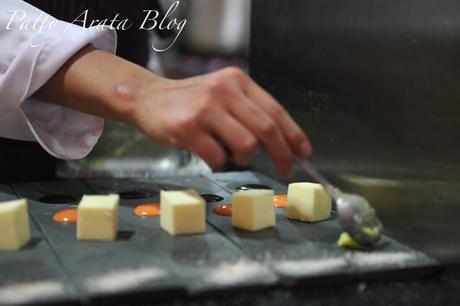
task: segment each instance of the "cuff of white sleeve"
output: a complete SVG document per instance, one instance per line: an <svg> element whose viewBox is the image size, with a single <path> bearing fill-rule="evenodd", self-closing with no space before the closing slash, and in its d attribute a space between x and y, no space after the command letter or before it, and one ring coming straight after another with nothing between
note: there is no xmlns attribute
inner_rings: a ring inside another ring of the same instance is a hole
<svg viewBox="0 0 460 306"><path fill-rule="evenodd" d="M102 133L104 123L103 119L30 97L53 76L74 54L90 43L96 48L115 53L116 49L116 34L114 30L93 28L87 29L59 21L59 26L47 35L38 34L31 43L32 45L21 54L26 62L18 61L20 65L24 65L23 69L29 69L28 79L24 82L24 73L21 80L17 80L11 84L22 84L24 96L17 101L24 101L20 106L24 118L35 138L47 152L57 158L64 159L80 159L85 157L94 147Z"/></svg>

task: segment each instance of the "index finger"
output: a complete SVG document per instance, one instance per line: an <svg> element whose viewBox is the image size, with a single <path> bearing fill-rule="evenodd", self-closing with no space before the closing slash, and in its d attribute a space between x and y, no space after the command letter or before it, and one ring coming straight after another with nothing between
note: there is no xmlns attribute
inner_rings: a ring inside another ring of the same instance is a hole
<svg viewBox="0 0 460 306"><path fill-rule="evenodd" d="M284 135L292 150L298 155L305 158L311 155L312 151L312 147L307 136L280 103L279 103L267 92L251 79L250 79L246 87L246 95L267 112L273 119L277 121Z"/></svg>

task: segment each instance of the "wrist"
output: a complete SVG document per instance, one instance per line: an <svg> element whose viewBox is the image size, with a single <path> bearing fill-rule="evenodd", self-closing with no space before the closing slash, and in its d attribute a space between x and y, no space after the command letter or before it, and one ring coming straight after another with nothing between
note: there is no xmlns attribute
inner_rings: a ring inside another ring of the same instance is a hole
<svg viewBox="0 0 460 306"><path fill-rule="evenodd" d="M141 67L137 67L130 75L115 83L113 87L113 96L109 98L116 100L119 108L115 111L118 115L116 119L138 127L140 127L141 118L146 114L147 101L153 97L156 93L155 86L154 85L159 83L163 78Z"/></svg>

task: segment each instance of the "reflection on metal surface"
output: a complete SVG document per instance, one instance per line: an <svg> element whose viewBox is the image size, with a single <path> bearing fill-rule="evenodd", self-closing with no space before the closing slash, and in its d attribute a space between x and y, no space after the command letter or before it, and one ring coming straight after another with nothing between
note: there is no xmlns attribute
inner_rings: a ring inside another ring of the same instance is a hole
<svg viewBox="0 0 460 306"><path fill-rule="evenodd" d="M92 177L137 177L148 178L162 176L210 174L211 169L200 159L186 151L163 146L151 140L134 127L121 123L107 120L104 134L89 156L81 160L75 161L59 161L57 169L58 176L68 178L83 177L87 178Z"/></svg>
<svg viewBox="0 0 460 306"><path fill-rule="evenodd" d="M368 198L374 203L378 205L405 204L418 204L416 205L429 204L456 203L460 197L460 182L437 180L427 180L395 179L368 177L349 174L341 174L334 177L337 182L344 190L359 193Z"/></svg>
<svg viewBox="0 0 460 306"><path fill-rule="evenodd" d="M265 185L259 184L244 184L246 185L242 185L238 187L237 186L237 190L242 191L246 191L252 189L273 189L270 187Z"/></svg>

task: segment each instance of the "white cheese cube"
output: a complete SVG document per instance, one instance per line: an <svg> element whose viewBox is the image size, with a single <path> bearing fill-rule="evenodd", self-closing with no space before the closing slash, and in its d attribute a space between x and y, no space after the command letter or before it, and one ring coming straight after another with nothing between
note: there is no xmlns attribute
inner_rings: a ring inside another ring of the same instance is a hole
<svg viewBox="0 0 460 306"><path fill-rule="evenodd" d="M238 192L233 195L232 204L232 225L238 228L250 231L256 231L275 226L276 223L275 218L275 209L273 203L273 198L274 194L273 190L252 189L247 191Z"/></svg>
<svg viewBox="0 0 460 306"><path fill-rule="evenodd" d="M160 198L161 211L160 220L161 227L171 235L193 234L204 233L206 228L205 223L206 207L206 203L202 197L194 190L184 190L182 191L161 191Z"/></svg>
<svg viewBox="0 0 460 306"><path fill-rule="evenodd" d="M302 221L313 222L324 220L329 218L331 213L332 199L326 192L323 187L319 184L303 182L304 183L293 183L288 185L288 199L287 210L288 218L300 220Z"/></svg>
<svg viewBox="0 0 460 306"><path fill-rule="evenodd" d="M19 200L16 200L0 203L0 250L10 251L14 251L19 249L29 242L30 238L29 219L27 206L27 202L24 198Z"/></svg>
<svg viewBox="0 0 460 306"><path fill-rule="evenodd" d="M78 207L77 235L77 239L82 240L107 241L112 241L116 239L118 226L119 195L115 194L109 195L84 195Z"/></svg>

